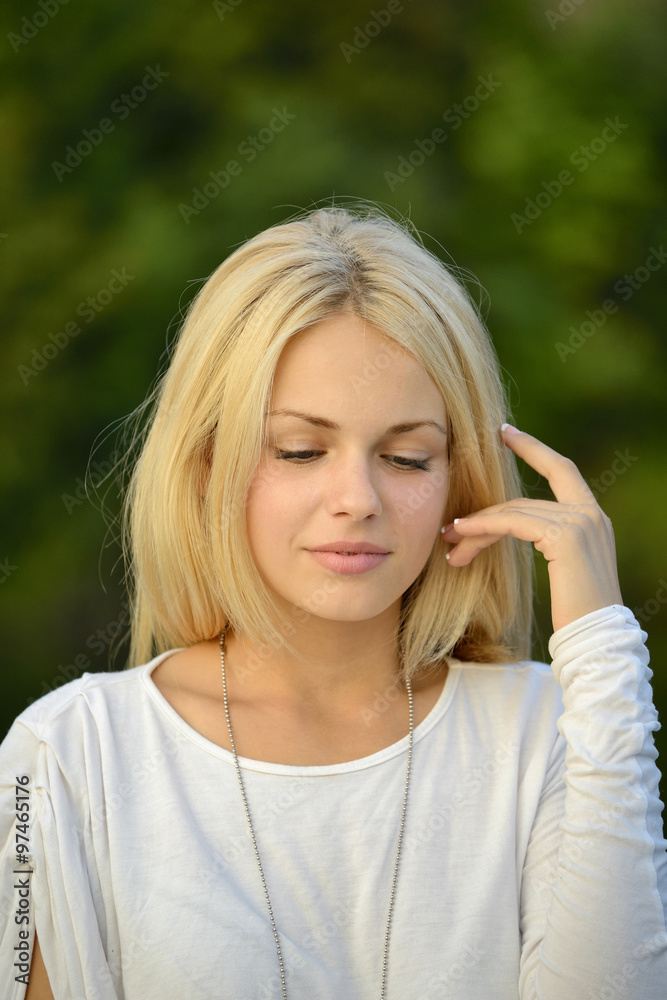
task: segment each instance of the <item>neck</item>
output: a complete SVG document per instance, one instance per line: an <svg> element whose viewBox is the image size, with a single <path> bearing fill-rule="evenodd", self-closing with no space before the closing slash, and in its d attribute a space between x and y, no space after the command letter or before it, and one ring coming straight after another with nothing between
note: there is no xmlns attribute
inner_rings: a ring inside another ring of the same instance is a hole
<svg viewBox="0 0 667 1000"><path fill-rule="evenodd" d="M288 631L287 638L294 651L258 646L244 636L228 631L225 637L225 664L249 696L253 690L261 691L263 697L277 696L310 705L365 701L397 682L400 664L396 643L398 608L393 607L375 618L358 622L326 620L312 615L305 622L293 617L294 631Z"/></svg>

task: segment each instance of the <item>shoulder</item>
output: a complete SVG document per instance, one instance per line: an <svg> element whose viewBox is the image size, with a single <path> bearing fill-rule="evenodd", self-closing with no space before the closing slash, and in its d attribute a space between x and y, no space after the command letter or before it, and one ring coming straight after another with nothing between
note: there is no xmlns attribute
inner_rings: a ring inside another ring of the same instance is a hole
<svg viewBox="0 0 667 1000"><path fill-rule="evenodd" d="M131 670L108 672L85 673L80 677L70 681L34 701L18 716L16 720L39 735L43 734L61 719L70 717L93 700L106 700L129 694L131 689L136 689L142 673L146 670L147 663Z"/></svg>
<svg viewBox="0 0 667 1000"><path fill-rule="evenodd" d="M127 726L134 712L140 711L147 695L146 678L153 668L172 651L168 651L141 665L127 670L108 672L86 673L51 691L34 701L17 716L2 743L3 749L17 742L25 747L45 743L55 747L71 744L84 729L95 729L102 720L121 713Z"/></svg>
<svg viewBox="0 0 667 1000"><path fill-rule="evenodd" d="M492 699L496 698L509 699L524 702L545 701L560 702L561 689L549 664L533 660L507 661L505 662L487 663L456 661L460 665L461 682L467 690Z"/></svg>
<svg viewBox="0 0 667 1000"><path fill-rule="evenodd" d="M475 732L483 742L497 742L502 740L519 750L526 762L535 756L547 758L560 741L558 723L563 711L562 689L556 680L550 665L529 659L515 662L495 663L457 662L458 679L455 700L462 724L468 732Z"/></svg>

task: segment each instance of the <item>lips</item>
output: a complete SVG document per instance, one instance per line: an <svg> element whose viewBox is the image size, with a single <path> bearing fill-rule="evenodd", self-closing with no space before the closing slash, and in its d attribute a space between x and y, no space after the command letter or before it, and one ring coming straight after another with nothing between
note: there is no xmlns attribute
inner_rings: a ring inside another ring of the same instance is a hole
<svg viewBox="0 0 667 1000"><path fill-rule="evenodd" d="M308 550L312 558L325 568L335 573L347 576L364 573L378 566L388 558L390 553L385 549L371 543L360 542L354 543L343 540Z"/></svg>
<svg viewBox="0 0 667 1000"><path fill-rule="evenodd" d="M379 554L387 555L389 551L387 549L369 542L357 542L341 540L330 543L323 544L311 547L308 551L315 552L335 552L348 555L354 555L362 553Z"/></svg>

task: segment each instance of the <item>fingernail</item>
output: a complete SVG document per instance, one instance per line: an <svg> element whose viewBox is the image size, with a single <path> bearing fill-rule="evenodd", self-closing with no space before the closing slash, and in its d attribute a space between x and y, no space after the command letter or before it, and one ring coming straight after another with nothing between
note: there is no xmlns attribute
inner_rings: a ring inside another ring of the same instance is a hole
<svg viewBox="0 0 667 1000"><path fill-rule="evenodd" d="M468 518L467 517L464 517L460 518L455 518L452 525L456 525L460 523L468 520Z"/></svg>
<svg viewBox="0 0 667 1000"><path fill-rule="evenodd" d="M446 533L449 529L453 527L453 522L445 526L441 527L440 531L442 535L443 534Z"/></svg>
<svg viewBox="0 0 667 1000"><path fill-rule="evenodd" d="M501 431L510 434L518 434L523 433L519 429L508 423L503 423L501 426Z"/></svg>

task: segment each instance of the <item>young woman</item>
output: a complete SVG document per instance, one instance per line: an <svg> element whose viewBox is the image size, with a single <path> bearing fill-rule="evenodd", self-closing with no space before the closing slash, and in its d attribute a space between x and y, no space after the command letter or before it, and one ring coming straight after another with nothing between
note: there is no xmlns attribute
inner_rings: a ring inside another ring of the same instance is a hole
<svg viewBox="0 0 667 1000"><path fill-rule="evenodd" d="M134 610L130 670L82 676L34 703L16 720L0 751L4 801L2 947L5 998L107 1000L254 998L525 1000L664 1000L667 977L667 866L652 731L658 728L644 633L623 601L617 576L612 527L574 464L528 433L510 427L497 363L481 319L455 277L405 228L374 209L332 209L317 209L262 233L232 253L194 299L160 388L126 500ZM532 545L549 563L553 627L550 667L530 660ZM522 498L515 454L548 479L555 501Z"/></svg>

